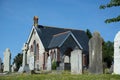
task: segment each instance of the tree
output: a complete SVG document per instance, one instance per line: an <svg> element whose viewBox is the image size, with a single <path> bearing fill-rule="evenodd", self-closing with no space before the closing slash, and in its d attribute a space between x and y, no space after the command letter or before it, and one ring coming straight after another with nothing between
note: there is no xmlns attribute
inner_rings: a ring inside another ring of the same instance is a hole
<svg viewBox="0 0 120 80"><path fill-rule="evenodd" d="M92 34L88 28L86 31L86 33L89 39L92 37Z"/></svg>
<svg viewBox="0 0 120 80"><path fill-rule="evenodd" d="M16 70L14 71L18 71L20 67L22 64L23 54L19 53L18 52L17 56L15 56L13 63L13 64L16 63Z"/></svg>
<svg viewBox="0 0 120 80"><path fill-rule="evenodd" d="M102 49L103 53L102 51L103 55L103 61L107 63L107 65L108 69L111 65L113 60L113 55L114 51L113 42L109 41L105 42L104 41Z"/></svg>
<svg viewBox="0 0 120 80"><path fill-rule="evenodd" d="M110 8L113 7L117 7L120 6L120 0L111 0L108 4L104 5L102 5L101 4L100 9ZM105 23L118 22L120 21L120 15L116 16L118 17L107 19L106 18Z"/></svg>

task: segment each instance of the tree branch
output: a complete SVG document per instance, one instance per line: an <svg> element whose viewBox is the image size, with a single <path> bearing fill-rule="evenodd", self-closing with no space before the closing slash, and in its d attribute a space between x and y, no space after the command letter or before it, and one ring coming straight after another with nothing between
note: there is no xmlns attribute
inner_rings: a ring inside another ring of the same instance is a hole
<svg viewBox="0 0 120 80"><path fill-rule="evenodd" d="M120 14L119 16L115 18L107 19L106 18L105 23L117 22L119 22L120 20Z"/></svg>

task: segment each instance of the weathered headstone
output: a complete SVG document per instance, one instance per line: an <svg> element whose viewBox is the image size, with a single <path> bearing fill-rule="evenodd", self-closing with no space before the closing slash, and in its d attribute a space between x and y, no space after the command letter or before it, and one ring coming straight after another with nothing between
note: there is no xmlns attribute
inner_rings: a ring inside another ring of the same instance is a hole
<svg viewBox="0 0 120 80"><path fill-rule="evenodd" d="M120 30L116 35L114 41L114 73L116 74L120 74Z"/></svg>
<svg viewBox="0 0 120 80"><path fill-rule="evenodd" d="M1 66L2 62L1 57L0 59L0 74L2 71L2 64Z"/></svg>
<svg viewBox="0 0 120 80"><path fill-rule="evenodd" d="M30 52L30 58L29 56L30 62L29 60L30 64L29 62L29 67L31 71L34 70L34 65L35 67L34 62L34 52Z"/></svg>
<svg viewBox="0 0 120 80"><path fill-rule="evenodd" d="M74 74L82 74L82 51L78 49L77 49L71 52L71 73Z"/></svg>
<svg viewBox="0 0 120 80"><path fill-rule="evenodd" d="M60 66L60 70L64 70L64 63L63 62L59 64Z"/></svg>
<svg viewBox="0 0 120 80"><path fill-rule="evenodd" d="M64 70L70 70L70 61L69 56L66 56L65 54L64 61Z"/></svg>
<svg viewBox="0 0 120 80"><path fill-rule="evenodd" d="M18 71L20 73L24 72L23 71L23 67L21 65Z"/></svg>
<svg viewBox="0 0 120 80"><path fill-rule="evenodd" d="M10 69L11 59L11 53L9 48L7 48L4 53L4 70L2 71L6 72L10 72L10 71L11 67Z"/></svg>
<svg viewBox="0 0 120 80"><path fill-rule="evenodd" d="M113 73L113 63L110 68L110 73Z"/></svg>
<svg viewBox="0 0 120 80"><path fill-rule="evenodd" d="M12 64L11 71L12 72L14 72L14 68Z"/></svg>
<svg viewBox="0 0 120 80"><path fill-rule="evenodd" d="M51 65L52 67L51 62L51 57L49 56L47 60L47 71L51 71Z"/></svg>
<svg viewBox="0 0 120 80"><path fill-rule="evenodd" d="M99 33L98 32L94 32L93 35L93 36L89 41L89 69L90 73L97 74L102 74L103 73L103 69L102 56L102 41L103 41Z"/></svg>
<svg viewBox="0 0 120 80"><path fill-rule="evenodd" d="M69 61L69 56L65 56L64 61L64 63L69 63L70 59Z"/></svg>
<svg viewBox="0 0 120 80"><path fill-rule="evenodd" d="M11 68L11 71L14 72L16 68L16 64L14 63Z"/></svg>

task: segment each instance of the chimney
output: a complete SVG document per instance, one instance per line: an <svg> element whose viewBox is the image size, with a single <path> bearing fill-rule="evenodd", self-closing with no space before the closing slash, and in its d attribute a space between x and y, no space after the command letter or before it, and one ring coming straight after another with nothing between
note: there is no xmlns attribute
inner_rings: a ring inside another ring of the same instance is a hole
<svg viewBox="0 0 120 80"><path fill-rule="evenodd" d="M38 25L38 18L39 20L38 16L34 16L33 21L34 19L34 26L37 27Z"/></svg>

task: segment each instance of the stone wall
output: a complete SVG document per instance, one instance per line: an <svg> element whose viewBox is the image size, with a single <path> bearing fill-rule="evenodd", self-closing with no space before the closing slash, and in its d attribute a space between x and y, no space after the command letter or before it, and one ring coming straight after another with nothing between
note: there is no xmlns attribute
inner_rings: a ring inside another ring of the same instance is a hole
<svg viewBox="0 0 120 80"><path fill-rule="evenodd" d="M39 61L38 59L35 63L35 68L37 68L39 64L39 69L42 70L43 70L43 54L45 51L45 49L43 45L41 40L40 40L38 35L36 31L34 30L36 29L34 29L31 35L29 43L28 42L29 49L27 53L27 56L29 57L31 50L30 51L31 47L32 45L33 47L33 43L35 40L37 45L38 43L39 47ZM27 64L29 64L29 60L27 60ZM28 58L28 59L29 59L30 58Z"/></svg>

